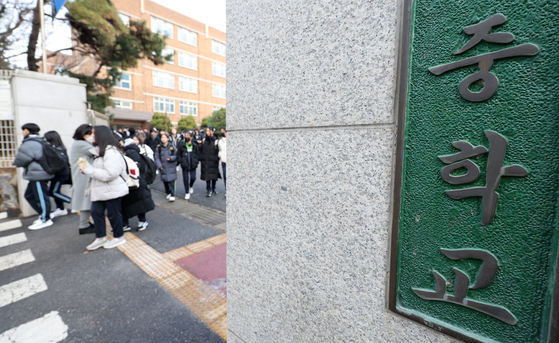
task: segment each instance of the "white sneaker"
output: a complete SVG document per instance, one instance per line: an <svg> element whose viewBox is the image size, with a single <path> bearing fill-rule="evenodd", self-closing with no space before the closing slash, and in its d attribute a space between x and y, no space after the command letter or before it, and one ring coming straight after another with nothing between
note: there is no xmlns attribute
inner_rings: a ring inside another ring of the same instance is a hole
<svg viewBox="0 0 559 343"><path fill-rule="evenodd" d="M166 198L168 201L171 196L171 194L167 194Z"/></svg>
<svg viewBox="0 0 559 343"><path fill-rule="evenodd" d="M167 199L171 202L174 202L175 201L175 197L173 196L172 196Z"/></svg>
<svg viewBox="0 0 559 343"><path fill-rule="evenodd" d="M126 240L123 235L122 237L118 238L114 238L114 239L107 242L103 247L106 249L111 249L123 244L126 243Z"/></svg>
<svg viewBox="0 0 559 343"><path fill-rule="evenodd" d="M146 221L142 222L139 222L138 225L137 231L138 229L138 231L142 231L146 229L148 225L148 222Z"/></svg>
<svg viewBox="0 0 559 343"><path fill-rule="evenodd" d="M189 193L192 194L193 194L193 190L194 192L193 187L190 187Z"/></svg>
<svg viewBox="0 0 559 343"><path fill-rule="evenodd" d="M61 216L64 216L68 214L68 213L67 209L62 210L57 208L54 212L51 212L50 217L53 218Z"/></svg>
<svg viewBox="0 0 559 343"><path fill-rule="evenodd" d="M72 209L71 212L73 214L77 213L79 211L77 210Z"/></svg>
<svg viewBox="0 0 559 343"><path fill-rule="evenodd" d="M190 198L190 193L189 193L185 195L185 200L189 200Z"/></svg>
<svg viewBox="0 0 559 343"><path fill-rule="evenodd" d="M87 250L92 251L104 246L106 244L109 242L107 238L105 237L101 238L98 238L92 243L86 247Z"/></svg>
<svg viewBox="0 0 559 343"><path fill-rule="evenodd" d="M51 221L50 219L45 222L40 221L35 223L28 227L29 230L39 230L46 227L52 226L53 224L52 219Z"/></svg>
<svg viewBox="0 0 559 343"><path fill-rule="evenodd" d="M131 230L131 227L129 226L123 226L123 231L126 232Z"/></svg>

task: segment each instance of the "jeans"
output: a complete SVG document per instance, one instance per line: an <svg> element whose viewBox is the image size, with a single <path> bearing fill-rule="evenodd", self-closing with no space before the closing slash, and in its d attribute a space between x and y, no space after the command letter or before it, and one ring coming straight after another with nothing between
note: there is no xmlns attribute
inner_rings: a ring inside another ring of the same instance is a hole
<svg viewBox="0 0 559 343"><path fill-rule="evenodd" d="M64 211L64 202L69 203L71 202L71 198L70 198L65 195L61 194L60 189L62 185L70 176L69 174L65 175L57 175L52 179L50 180L49 195L54 198L57 208Z"/></svg>
<svg viewBox="0 0 559 343"><path fill-rule="evenodd" d="M40 218L42 222L47 222L50 218L51 206L50 199L48 195L48 189L47 185L48 179L43 181L30 181L25 192L24 196L30 205L36 212L40 214Z"/></svg>
<svg viewBox="0 0 559 343"><path fill-rule="evenodd" d="M223 163L220 164L222 165L223 179L225 188L226 190L226 163L221 162Z"/></svg>
<svg viewBox="0 0 559 343"><path fill-rule="evenodd" d="M129 219L125 211L122 212L123 222L123 226L129 226ZM147 221L145 212L137 215L139 222L145 222Z"/></svg>
<svg viewBox="0 0 559 343"><path fill-rule="evenodd" d="M206 189L208 192L213 191L215 192L216 186L216 184L217 180L207 180L206 183Z"/></svg>
<svg viewBox="0 0 559 343"><path fill-rule="evenodd" d="M164 182L164 185L166 194L169 194L174 197L175 195L175 181L170 181L172 182Z"/></svg>
<svg viewBox="0 0 559 343"><path fill-rule="evenodd" d="M184 186L186 195L187 193L188 195L190 190L189 190L193 185L196 179L196 170L188 171L184 169L182 169L182 173Z"/></svg>
<svg viewBox="0 0 559 343"><path fill-rule="evenodd" d="M93 201L91 207L91 215L94 221L95 233L97 238L102 238L106 236L105 211L106 209L108 218L113 230L113 234L114 238L119 238L123 236L123 222L122 215L121 198L104 201Z"/></svg>

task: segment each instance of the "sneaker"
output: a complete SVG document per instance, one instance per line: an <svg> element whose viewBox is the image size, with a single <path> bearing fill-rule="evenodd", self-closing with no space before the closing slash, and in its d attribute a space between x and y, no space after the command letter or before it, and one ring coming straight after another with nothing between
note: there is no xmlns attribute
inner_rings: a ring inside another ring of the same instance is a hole
<svg viewBox="0 0 559 343"><path fill-rule="evenodd" d="M175 201L175 197L173 196L171 196L167 199L171 202L174 202Z"/></svg>
<svg viewBox="0 0 559 343"><path fill-rule="evenodd" d="M72 209L71 212L73 214L77 213L80 211Z"/></svg>
<svg viewBox="0 0 559 343"><path fill-rule="evenodd" d="M189 200L190 198L190 193L187 193L185 196L185 200Z"/></svg>
<svg viewBox="0 0 559 343"><path fill-rule="evenodd" d="M50 217L53 218L61 216L67 215L68 213L67 209L63 209L63 210L57 208L54 212L51 212Z"/></svg>
<svg viewBox="0 0 559 343"><path fill-rule="evenodd" d="M142 222L139 222L138 225L137 231L138 229L138 231L142 231L146 229L149 223L146 221Z"/></svg>
<svg viewBox="0 0 559 343"><path fill-rule="evenodd" d="M86 247L87 250L92 251L102 247L110 241L105 237L103 238L98 238L92 243Z"/></svg>
<svg viewBox="0 0 559 343"><path fill-rule="evenodd" d="M43 228L48 227L53 225L53 221L49 219L45 222L39 221L40 222L35 222L30 226L27 228L30 230L39 230Z"/></svg>
<svg viewBox="0 0 559 343"><path fill-rule="evenodd" d="M211 197L212 193L211 192L207 192L206 197Z"/></svg>
<svg viewBox="0 0 559 343"><path fill-rule="evenodd" d="M131 227L127 225L125 226L123 226L123 231L126 232L131 230Z"/></svg>
<svg viewBox="0 0 559 343"><path fill-rule="evenodd" d="M193 187L190 187L189 193L192 194L193 194L193 190L194 192Z"/></svg>
<svg viewBox="0 0 559 343"><path fill-rule="evenodd" d="M107 242L104 246L105 249L111 249L123 244L126 243L126 240L123 235L122 237L118 238L114 238L114 239Z"/></svg>
<svg viewBox="0 0 559 343"><path fill-rule="evenodd" d="M168 201L171 196L171 194L167 194L166 198Z"/></svg>
<svg viewBox="0 0 559 343"><path fill-rule="evenodd" d="M217 194L219 193L214 190L212 192L212 194L218 195Z"/></svg>

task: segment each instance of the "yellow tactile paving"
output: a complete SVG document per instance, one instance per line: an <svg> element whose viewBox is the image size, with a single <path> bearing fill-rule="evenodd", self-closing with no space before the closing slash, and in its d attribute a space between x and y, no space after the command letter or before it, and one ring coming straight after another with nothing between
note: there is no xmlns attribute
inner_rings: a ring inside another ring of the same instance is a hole
<svg viewBox="0 0 559 343"><path fill-rule="evenodd" d="M186 248L196 253L204 251L214 247L216 246L212 244L205 240L203 241L202 241L187 245Z"/></svg>
<svg viewBox="0 0 559 343"><path fill-rule="evenodd" d="M176 261L185 257L190 256L195 254L209 249L224 243L226 243L227 238L227 234L222 234L202 241L191 244L162 254L162 256L171 261Z"/></svg>
<svg viewBox="0 0 559 343"><path fill-rule="evenodd" d="M226 234L213 237L207 240L191 244L185 247L161 254L130 232L125 232L127 243L117 247L147 274L156 280L203 321L223 339L227 341L227 300L221 294L174 263L175 260L209 249L226 242Z"/></svg>

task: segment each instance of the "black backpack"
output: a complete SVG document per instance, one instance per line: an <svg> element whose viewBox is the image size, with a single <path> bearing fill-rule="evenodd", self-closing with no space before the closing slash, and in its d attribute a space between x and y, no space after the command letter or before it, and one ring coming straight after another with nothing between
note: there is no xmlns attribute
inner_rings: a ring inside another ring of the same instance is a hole
<svg viewBox="0 0 559 343"><path fill-rule="evenodd" d="M37 161L45 171L49 174L58 174L65 171L68 165L68 157L62 149L58 149L44 140L39 140L43 147L43 154L41 158Z"/></svg>
<svg viewBox="0 0 559 343"><path fill-rule="evenodd" d="M155 181L156 177L157 166L156 163L144 154L140 154L147 167L147 168L144 174L143 174L146 180L147 184L151 184Z"/></svg>

